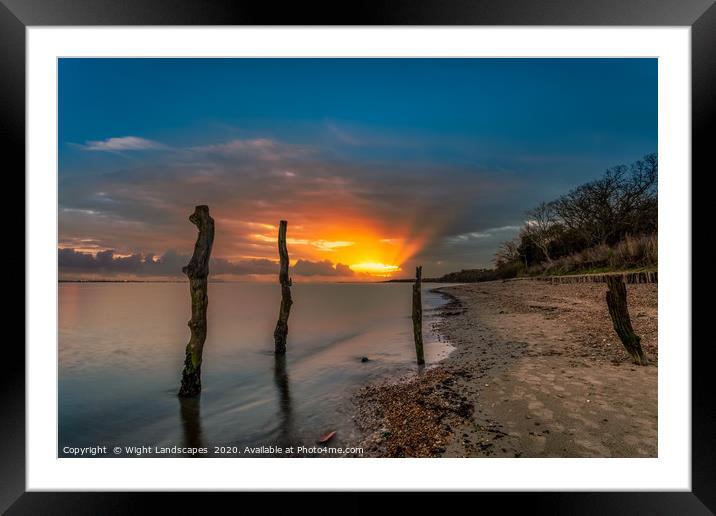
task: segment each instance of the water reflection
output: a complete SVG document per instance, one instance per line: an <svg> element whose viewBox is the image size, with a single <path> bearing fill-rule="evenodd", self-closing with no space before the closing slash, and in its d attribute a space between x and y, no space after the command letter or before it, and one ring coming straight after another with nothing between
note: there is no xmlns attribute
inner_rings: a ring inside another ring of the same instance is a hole
<svg viewBox="0 0 716 516"><path fill-rule="evenodd" d="M188 398L178 398L180 403L180 414L182 426L184 447L192 448L200 448L204 446L203 441L200 414L200 396Z"/></svg>
<svg viewBox="0 0 716 516"><path fill-rule="evenodd" d="M243 446L312 444L325 431L341 428L343 436L352 426L349 398L356 388L381 378L415 373L415 352L410 315L411 290L409 284L295 284L296 309L291 316L291 344L287 358L268 355L280 292L272 284L234 283L210 283L210 327L202 371L205 390L199 398L178 400L176 396L190 309L184 283L60 284L59 453L64 447L135 442L157 445L182 445L186 447ZM450 346L436 341L429 330L434 315L430 308L443 304L442 296L423 291L426 364L434 364ZM370 362L360 362L362 356L370 357Z"/></svg>
<svg viewBox="0 0 716 516"><path fill-rule="evenodd" d="M292 439L293 429L292 413L289 383L289 378L286 367L286 355L276 355L274 365L274 382L277 388L279 405L279 428L278 441L281 446L289 446L293 445Z"/></svg>

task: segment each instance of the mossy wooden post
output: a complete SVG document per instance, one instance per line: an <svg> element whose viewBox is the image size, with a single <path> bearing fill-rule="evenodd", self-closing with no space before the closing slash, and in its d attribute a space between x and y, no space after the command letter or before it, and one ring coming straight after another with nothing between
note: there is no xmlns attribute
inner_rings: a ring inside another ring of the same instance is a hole
<svg viewBox="0 0 716 516"><path fill-rule="evenodd" d="M421 283L422 267L416 267L416 280L413 286L413 294L412 315L417 362L418 365L422 365L425 363L424 358L422 331L422 311L421 288Z"/></svg>
<svg viewBox="0 0 716 516"><path fill-rule="evenodd" d="M281 287L281 301L279 315L274 333L275 349L275 354L284 354L286 351L286 344L288 329L288 320L292 303L291 292L291 288L292 282L289 276L289 259L286 241L287 221L281 219L280 224L278 238L278 245L280 260L279 280Z"/></svg>
<svg viewBox="0 0 716 516"><path fill-rule="evenodd" d="M178 395L182 397L191 397L199 394L201 390L201 368L203 348L207 332L207 307L208 303L207 290L210 257L214 236L214 220L209 214L209 208L205 205L196 206L194 213L188 218L199 230L192 258L188 265L182 268L182 272L188 276L190 285L192 317L188 323L191 333L190 340L186 347L186 353L180 388Z"/></svg>
<svg viewBox="0 0 716 516"><path fill-rule="evenodd" d="M608 288L606 295L607 304L614 328L621 340L626 350L631 356L636 364L641 365L648 365L648 360L641 346L641 338L635 334L630 319L628 311L626 286L622 276L610 275L606 277Z"/></svg>

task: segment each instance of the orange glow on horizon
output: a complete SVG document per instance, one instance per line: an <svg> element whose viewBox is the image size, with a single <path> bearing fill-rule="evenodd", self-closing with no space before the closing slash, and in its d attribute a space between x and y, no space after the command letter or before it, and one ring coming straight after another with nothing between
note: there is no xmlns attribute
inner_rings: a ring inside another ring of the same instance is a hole
<svg viewBox="0 0 716 516"><path fill-rule="evenodd" d="M402 220L386 220L357 203L345 201L342 205L320 206L311 203L292 207L292 216L288 217L287 242L291 266L296 268L298 261L311 262L298 265L294 279L300 282L323 281L374 281L398 277L414 257L435 237L442 222L440 216L427 220L418 213L407 212ZM273 273L269 274L265 265L256 268L262 272L253 273L251 261L268 260L278 264L277 239L278 223L285 210L249 217L233 209L224 211L219 207L215 208L216 236L212 257L244 265L238 269L249 271L238 275L249 281L273 281ZM186 224L184 241L168 239L156 243L154 248L114 248L114 258L126 257L134 253L150 256L155 263L169 250L188 257L196 233ZM59 245L95 255L105 247L78 236L72 244ZM218 273L218 277L230 277L232 273Z"/></svg>
<svg viewBox="0 0 716 516"><path fill-rule="evenodd" d="M352 279L369 281L378 278L388 278L402 271L403 264L421 250L428 239L428 234L416 235L407 228L392 227L388 230L376 226L376 221L352 219L326 225L312 224L297 224L294 228L289 219L287 243L292 265L299 260L318 261L329 261L335 266L339 264L349 267L357 275ZM248 236L258 245L266 246L265 259L277 259L275 249L277 235L272 231L253 232ZM313 226L314 231L306 231ZM268 227L270 224L260 224Z"/></svg>
<svg viewBox="0 0 716 516"><path fill-rule="evenodd" d="M354 272L362 272L383 277L390 276L391 274L403 270L397 265L391 265L374 262L366 262L362 263L349 265Z"/></svg>

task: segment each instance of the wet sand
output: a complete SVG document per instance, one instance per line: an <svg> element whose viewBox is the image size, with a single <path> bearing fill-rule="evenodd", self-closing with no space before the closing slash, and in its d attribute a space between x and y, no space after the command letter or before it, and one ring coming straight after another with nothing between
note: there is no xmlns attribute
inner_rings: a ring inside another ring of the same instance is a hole
<svg viewBox="0 0 716 516"><path fill-rule="evenodd" d="M558 284L527 280L467 284L438 289L453 299L445 306L436 330L458 348L443 362L412 380L370 385L356 393L357 422L366 456L471 457L657 457L657 284L628 284L628 302L633 325L652 364L646 367L633 365L612 327L604 298L606 286L600 283Z"/></svg>

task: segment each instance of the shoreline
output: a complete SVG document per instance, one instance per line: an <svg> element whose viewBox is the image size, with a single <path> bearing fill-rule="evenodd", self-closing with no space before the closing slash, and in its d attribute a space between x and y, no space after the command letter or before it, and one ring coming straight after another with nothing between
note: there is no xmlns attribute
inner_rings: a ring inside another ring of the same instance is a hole
<svg viewBox="0 0 716 516"><path fill-rule="evenodd" d="M367 457L656 457L657 453L657 383L658 369L656 284L629 285L630 310L636 332L643 337L644 348L651 360L650 367L633 366L613 330L603 298L603 283L552 284L547 282L510 282L495 281L433 288L450 300L441 307L435 330L456 348L442 361L413 378L371 384L358 390L352 398L356 408L355 422Z"/></svg>

